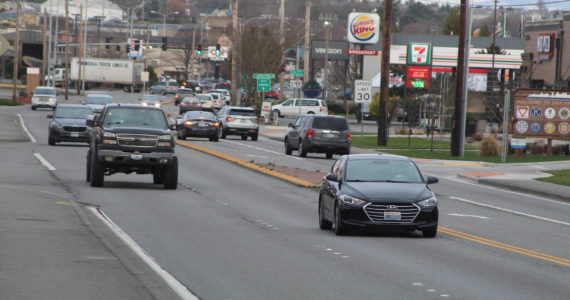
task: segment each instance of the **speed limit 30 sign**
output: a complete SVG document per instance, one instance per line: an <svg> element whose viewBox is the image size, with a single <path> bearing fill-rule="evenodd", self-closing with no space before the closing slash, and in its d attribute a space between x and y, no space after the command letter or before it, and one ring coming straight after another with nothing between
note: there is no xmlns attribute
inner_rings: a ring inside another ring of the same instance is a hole
<svg viewBox="0 0 570 300"><path fill-rule="evenodd" d="M354 97L355 103L366 103L371 102L372 98L372 88L371 81L367 80L355 80L355 90Z"/></svg>

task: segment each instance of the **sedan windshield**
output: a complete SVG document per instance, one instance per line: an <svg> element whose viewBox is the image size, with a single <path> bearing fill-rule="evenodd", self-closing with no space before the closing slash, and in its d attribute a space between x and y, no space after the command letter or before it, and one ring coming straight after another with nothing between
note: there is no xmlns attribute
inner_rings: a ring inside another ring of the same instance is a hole
<svg viewBox="0 0 570 300"><path fill-rule="evenodd" d="M103 105L112 103L112 98L108 96L88 96L86 99L85 103L88 104L99 104Z"/></svg>
<svg viewBox="0 0 570 300"><path fill-rule="evenodd" d="M109 127L142 127L162 129L168 128L167 122L162 111L155 109L149 109L127 108L115 107L117 108L108 109L104 118L104 126Z"/></svg>
<svg viewBox="0 0 570 300"><path fill-rule="evenodd" d="M206 119L215 119L215 115L213 113L205 111L190 111L192 112L187 112L185 118L188 119L197 119L201 118Z"/></svg>
<svg viewBox="0 0 570 300"><path fill-rule="evenodd" d="M55 118L74 119L86 119L88 115L93 114L92 110L88 107L70 107L58 106L55 113Z"/></svg>
<svg viewBox="0 0 570 300"><path fill-rule="evenodd" d="M363 182L392 182L415 183L423 183L422 178L416 166L411 161L399 160L371 159L360 159L356 160L351 160L347 161L346 170L346 181Z"/></svg>

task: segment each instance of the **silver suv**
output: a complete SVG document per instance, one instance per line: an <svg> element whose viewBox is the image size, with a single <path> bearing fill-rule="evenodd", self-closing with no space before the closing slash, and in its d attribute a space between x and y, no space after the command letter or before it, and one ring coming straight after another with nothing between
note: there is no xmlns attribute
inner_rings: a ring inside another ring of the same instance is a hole
<svg viewBox="0 0 570 300"><path fill-rule="evenodd" d="M58 103L57 94L55 87L41 86L36 87L32 96L31 106L31 110L34 110L39 107L44 108L50 108L54 110Z"/></svg>
<svg viewBox="0 0 570 300"><path fill-rule="evenodd" d="M246 140L249 135L253 141L257 141L259 130L259 120L256 115L254 109L250 107L238 107L226 106L221 109L218 114L218 119L220 123L220 138L225 139L227 135L237 135L241 136L242 140Z"/></svg>
<svg viewBox="0 0 570 300"><path fill-rule="evenodd" d="M346 155L350 154L350 147L351 133L346 119L341 116L331 116L308 115L300 117L294 124L289 124L289 128L284 142L285 146L285 154L291 155L293 150L297 150L300 157L306 157L308 153L312 152L321 153L325 153L327 159L333 158L333 154Z"/></svg>

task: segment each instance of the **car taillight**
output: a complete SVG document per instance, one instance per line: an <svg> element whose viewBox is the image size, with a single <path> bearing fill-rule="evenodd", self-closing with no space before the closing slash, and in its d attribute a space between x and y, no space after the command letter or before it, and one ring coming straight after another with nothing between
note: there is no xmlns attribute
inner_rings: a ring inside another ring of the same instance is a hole
<svg viewBox="0 0 570 300"><path fill-rule="evenodd" d="M186 103L182 102L181 102L180 105L184 105L185 107Z"/></svg>
<svg viewBox="0 0 570 300"><path fill-rule="evenodd" d="M257 124L261 123L260 122L259 118L257 118L255 119L256 123Z"/></svg>
<svg viewBox="0 0 570 300"><path fill-rule="evenodd" d="M351 139L351 132L347 132L347 140L350 141Z"/></svg>
<svg viewBox="0 0 570 300"><path fill-rule="evenodd" d="M313 138L313 131L312 129L308 129L307 132L307 138Z"/></svg>
<svg viewBox="0 0 570 300"><path fill-rule="evenodd" d="M227 122L231 121L231 117L229 116L227 116L226 119Z"/></svg>
<svg viewBox="0 0 570 300"><path fill-rule="evenodd" d="M220 123L216 122L212 124L214 125L213 126L217 127L220 125L218 124Z"/></svg>
<svg viewBox="0 0 570 300"><path fill-rule="evenodd" d="M193 124L194 123L190 121L186 121L184 124L187 126L192 126Z"/></svg>

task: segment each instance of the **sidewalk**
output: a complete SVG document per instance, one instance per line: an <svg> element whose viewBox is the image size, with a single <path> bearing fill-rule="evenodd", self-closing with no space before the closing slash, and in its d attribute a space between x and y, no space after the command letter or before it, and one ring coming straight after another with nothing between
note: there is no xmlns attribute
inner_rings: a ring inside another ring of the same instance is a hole
<svg viewBox="0 0 570 300"><path fill-rule="evenodd" d="M538 163L516 164L482 164L475 162L465 162L467 166L470 163L489 169L485 171L471 172L460 171L455 175L459 178L469 180L476 183L533 195L557 199L570 202L570 187L536 180L533 178L546 177L551 175L543 172L530 172L528 168L533 167L541 169L570 169L570 160L567 162L552 162ZM262 126L260 130L260 135L273 140L279 141L283 141L288 127L278 126ZM374 150L351 147L351 153L355 154L366 153L379 153ZM449 165L459 165L461 161L429 160L432 162L438 162Z"/></svg>

